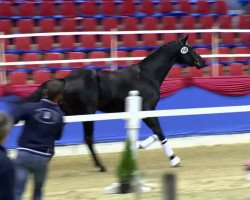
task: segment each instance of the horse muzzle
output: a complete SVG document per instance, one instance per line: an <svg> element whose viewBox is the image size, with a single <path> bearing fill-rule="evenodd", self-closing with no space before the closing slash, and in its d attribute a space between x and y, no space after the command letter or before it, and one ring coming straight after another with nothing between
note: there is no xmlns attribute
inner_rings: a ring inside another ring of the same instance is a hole
<svg viewBox="0 0 250 200"><path fill-rule="evenodd" d="M197 69L200 69L205 67L205 60L201 60L197 59L195 61L195 65Z"/></svg>

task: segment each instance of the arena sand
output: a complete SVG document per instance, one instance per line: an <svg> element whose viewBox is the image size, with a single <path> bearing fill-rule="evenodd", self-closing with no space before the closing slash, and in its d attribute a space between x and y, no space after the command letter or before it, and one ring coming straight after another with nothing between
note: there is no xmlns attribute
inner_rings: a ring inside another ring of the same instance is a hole
<svg viewBox="0 0 250 200"><path fill-rule="evenodd" d="M120 153L104 154L100 155L108 170L107 174L98 172L94 169L89 155L64 157L55 157L51 163L50 170L44 193L44 200L128 200L132 199L153 200L158 200L162 199L162 175L168 173L174 173L177 178L177 200L250 200L250 182L245 179L245 173L243 164L246 160L250 160L250 144L236 144L234 145L223 145L198 147L175 149L176 153L182 158L182 166L178 168L170 168L168 161L161 149L157 150L142 150L138 152L138 167L141 180L146 183L154 183L158 186L148 193L142 193L137 196L134 194L125 194L121 195L115 194L106 194L104 188L117 181L115 175L116 168L120 159ZM30 180L25 193L25 199L30 199L32 185Z"/></svg>

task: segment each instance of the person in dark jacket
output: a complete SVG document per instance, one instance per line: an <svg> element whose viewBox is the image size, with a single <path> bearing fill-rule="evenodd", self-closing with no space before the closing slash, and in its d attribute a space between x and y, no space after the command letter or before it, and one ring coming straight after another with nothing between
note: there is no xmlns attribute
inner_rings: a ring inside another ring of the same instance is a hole
<svg viewBox="0 0 250 200"><path fill-rule="evenodd" d="M38 200L42 199L42 190L47 174L48 165L54 153L55 140L60 140L63 129L63 115L59 108L58 103L62 98L64 85L62 83L56 80L48 82L47 90L45 92L46 98L36 103L26 103L19 106L12 112L13 117L16 123L20 120L24 120L25 122L22 132L18 141L18 151L16 161L16 180L15 199L18 200L22 199L22 195L24 191L27 178L30 173L34 175L34 185L33 200Z"/></svg>
<svg viewBox="0 0 250 200"><path fill-rule="evenodd" d="M2 146L11 128L13 123L13 119L6 113L2 112L0 112L0 200L14 200L14 186L15 174L14 165L10 159L7 155L5 148Z"/></svg>

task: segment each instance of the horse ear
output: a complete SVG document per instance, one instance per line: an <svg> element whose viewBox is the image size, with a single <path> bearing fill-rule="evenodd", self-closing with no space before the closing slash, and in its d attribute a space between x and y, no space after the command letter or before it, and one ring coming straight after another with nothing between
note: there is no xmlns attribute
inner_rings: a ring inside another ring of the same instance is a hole
<svg viewBox="0 0 250 200"><path fill-rule="evenodd" d="M185 37L185 38L182 39L184 45L188 44L187 43L187 39L188 40L189 35L188 33Z"/></svg>

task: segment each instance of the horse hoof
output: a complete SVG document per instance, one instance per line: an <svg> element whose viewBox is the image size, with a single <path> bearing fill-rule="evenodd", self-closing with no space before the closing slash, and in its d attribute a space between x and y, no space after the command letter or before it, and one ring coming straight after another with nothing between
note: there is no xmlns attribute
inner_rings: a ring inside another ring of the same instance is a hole
<svg viewBox="0 0 250 200"><path fill-rule="evenodd" d="M174 157L174 158L170 160L170 166L172 167L176 167L180 166L180 163L181 159L177 156Z"/></svg>
<svg viewBox="0 0 250 200"><path fill-rule="evenodd" d="M106 168L104 167L100 167L100 170L98 171L103 172L107 172Z"/></svg>

